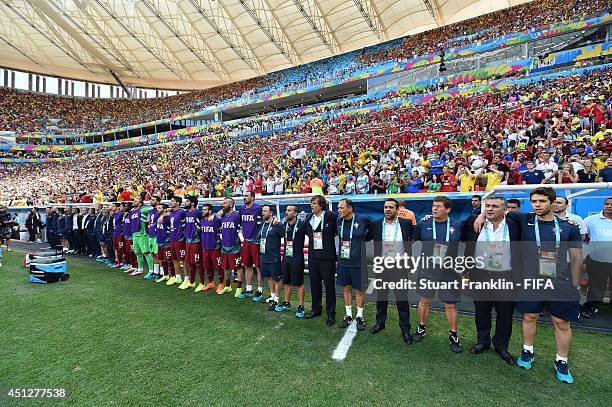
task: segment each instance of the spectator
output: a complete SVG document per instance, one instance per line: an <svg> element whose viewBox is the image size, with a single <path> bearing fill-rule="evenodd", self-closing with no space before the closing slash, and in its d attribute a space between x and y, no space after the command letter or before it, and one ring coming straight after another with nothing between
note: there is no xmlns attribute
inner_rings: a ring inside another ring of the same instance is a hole
<svg viewBox="0 0 612 407"><path fill-rule="evenodd" d="M612 182L612 157L608 157L605 162L606 166L602 169L599 172L599 174L598 181L603 182Z"/></svg>
<svg viewBox="0 0 612 407"><path fill-rule="evenodd" d="M584 168L578 171L577 170L578 182L581 183L591 183L595 182L597 178L597 174L593 168L593 164L591 160L584 160L583 163Z"/></svg>
<svg viewBox="0 0 612 407"><path fill-rule="evenodd" d="M561 184L572 183L577 183L578 181L578 177L576 173L574 171L574 167L570 164L572 163L567 163L562 165L562 171L558 173L557 177L558 177L557 183Z"/></svg>
<svg viewBox="0 0 612 407"><path fill-rule="evenodd" d="M542 184L545 180L545 176L543 171L536 169L533 161L529 160L527 163L527 170L521 176L522 184Z"/></svg>
<svg viewBox="0 0 612 407"><path fill-rule="evenodd" d="M427 188L427 192L433 193L434 192L439 192L441 188L442 184L440 182L438 178L438 175L435 174L431 174L429 180L425 181L425 185Z"/></svg>

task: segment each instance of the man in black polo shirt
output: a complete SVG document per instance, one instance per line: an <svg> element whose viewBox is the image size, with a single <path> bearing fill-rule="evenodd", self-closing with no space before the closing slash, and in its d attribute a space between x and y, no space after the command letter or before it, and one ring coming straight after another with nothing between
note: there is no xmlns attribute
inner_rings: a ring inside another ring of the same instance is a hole
<svg viewBox="0 0 612 407"><path fill-rule="evenodd" d="M335 268L336 252L335 237L337 232L336 227L336 216L330 211L325 210L327 203L322 194L311 198L311 212L306 219L306 233L309 239L308 265L312 299L312 310L304 317L309 318L320 316L322 311L322 296L323 284L325 284L327 316L326 326L333 326L335 322L336 303L335 288Z"/></svg>
<svg viewBox="0 0 612 407"><path fill-rule="evenodd" d="M516 199L512 198L514 199L508 199L507 202L507 211L512 212L516 212L520 210L521 203L520 200Z"/></svg>
<svg viewBox="0 0 612 407"><path fill-rule="evenodd" d="M347 328L353 320L352 313L352 291L355 290L355 294L357 306L356 323L357 330L361 331L365 329L365 323L363 314L365 299L362 288L361 263L361 252L362 244L366 238L368 225L370 221L367 217L355 214L352 201L346 198L339 200L338 209L339 216L337 222L337 229L339 240L339 247L337 267L337 284L343 287L343 295L345 304L346 314L343 320L339 325L340 328Z"/></svg>
<svg viewBox="0 0 612 407"><path fill-rule="evenodd" d="M432 299L437 295L439 300L443 302L450 331L449 336L450 347L453 352L458 353L462 351L462 347L458 337L457 326L458 313L457 304L460 299L460 285L459 276L452 267L445 266L446 260L457 258L458 246L461 236L461 224L448 218L452 207L451 200L445 196L437 196L432 203L432 217L420 223L416 228L415 239L422 241L422 251L419 255L428 263L419 270L417 277L417 292L421 297L418 305L419 325L413 335L414 342L421 342L426 334L425 324L428 318Z"/></svg>
<svg viewBox="0 0 612 407"><path fill-rule="evenodd" d="M522 331L523 335L523 350L517 364L522 368L531 369L534 358L534 341L536 333L537 322L541 312L548 307L555 330L556 350L555 370L557 379L562 382L573 383L573 377L569 371L568 358L572 335L570 321L578 321L580 311L578 287L581 275L582 254L580 233L577 227L565 220L555 217L552 211L552 204L557 197L553 188L539 187L530 192L530 200L534 213L508 212L506 217L519 223L521 232L522 274L523 284L517 295L517 309L523 313ZM566 261L569 252L570 262ZM546 284L541 287L535 284Z"/></svg>
<svg viewBox="0 0 612 407"><path fill-rule="evenodd" d="M521 180L522 184L542 184L545 179L545 175L543 171L536 169L533 160L529 160L527 163L527 170L521 174Z"/></svg>
<svg viewBox="0 0 612 407"><path fill-rule="evenodd" d="M517 363L520 367L530 369L534 358L534 350L533 346L536 332L536 325L540 314L547 303L554 326L557 352L555 363L557 380L567 383L573 383L573 378L568 368L568 357L572 336L570 322L578 320L580 310L578 289L581 273L582 254L580 232L576 226L554 216L552 205L556 198L555 190L549 188L537 188L530 193L531 204L535 213L509 213L507 217L516 219L521 225L521 241L534 243L523 243L523 262L522 273L524 279L537 278L549 279L554 285L554 290L547 292L543 290L528 290L526 286L519 292L517 308L523 313L523 351ZM570 264L566 259L569 250Z"/></svg>
<svg viewBox="0 0 612 407"><path fill-rule="evenodd" d="M304 318L305 314L304 307L304 245L306 229L305 222L298 220L298 214L299 208L295 205L289 205L286 209L285 221L283 225L284 229L284 242L285 240L284 255L281 262L282 280L284 287L284 302L274 309L279 312L291 309L290 300L292 286L297 288L299 303L296 314L296 318Z"/></svg>
<svg viewBox="0 0 612 407"><path fill-rule="evenodd" d="M281 257L280 253L281 243L281 239L284 235L283 225L275 221L271 205L263 205L261 211L263 222L259 230L258 236L260 243L260 271L263 278L268 278L271 295L271 300L267 310L274 310L278 306L281 275Z"/></svg>
<svg viewBox="0 0 612 407"><path fill-rule="evenodd" d="M472 213L474 215L478 215L481 213L482 199L480 195L473 195L471 199Z"/></svg>

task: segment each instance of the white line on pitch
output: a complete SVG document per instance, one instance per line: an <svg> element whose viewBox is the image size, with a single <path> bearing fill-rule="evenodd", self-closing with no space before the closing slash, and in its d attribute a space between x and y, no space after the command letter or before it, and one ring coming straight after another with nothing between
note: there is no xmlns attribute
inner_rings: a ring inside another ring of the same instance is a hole
<svg viewBox="0 0 612 407"><path fill-rule="evenodd" d="M355 337L357 333L356 324L355 322L352 322L347 329L343 337L337 346L331 358L338 361L341 361L345 359Z"/></svg>

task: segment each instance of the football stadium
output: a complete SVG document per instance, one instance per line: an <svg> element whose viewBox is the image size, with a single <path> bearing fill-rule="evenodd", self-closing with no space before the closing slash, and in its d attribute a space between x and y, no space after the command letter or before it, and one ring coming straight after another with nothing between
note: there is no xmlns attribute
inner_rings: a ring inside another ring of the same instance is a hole
<svg viewBox="0 0 612 407"><path fill-rule="evenodd" d="M257 406L604 406L612 399L612 7L606 0L0 0L0 305L0 406L44 404L81 406Z"/></svg>

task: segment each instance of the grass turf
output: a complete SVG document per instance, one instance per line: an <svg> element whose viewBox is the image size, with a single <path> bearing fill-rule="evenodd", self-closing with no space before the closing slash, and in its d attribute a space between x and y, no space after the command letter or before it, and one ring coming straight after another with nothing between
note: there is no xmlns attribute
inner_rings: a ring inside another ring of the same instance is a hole
<svg viewBox="0 0 612 407"><path fill-rule="evenodd" d="M344 362L333 361L330 356L345 332L336 327L326 328L323 319L297 320L292 313L268 312L263 305L210 293L195 293L144 281L141 277L130 277L89 260L69 259L70 281L46 286L29 284L21 262L23 251L5 252L4 267L0 269L0 296L3 313L0 334L0 388L4 393L10 388L65 388L69 395L67 400L53 403L76 405L251 405L337 405L346 406L451 405L455 406L526 405L601 405L612 398L612 343L610 336L576 331L569 364L577 382L572 385L561 384L554 379L553 362L555 353L552 327L539 325L536 343L536 361L531 372L508 366L491 351L476 356L467 352L475 337L473 317L460 316L459 329L465 351L460 354L452 354L448 346L446 321L443 314L432 313L425 342L408 346L401 341L395 310L390 309L387 329L375 336L366 331L358 333ZM521 347L520 325L516 324L509 351L517 356ZM366 304L366 321L370 327L374 318L374 305ZM3 397L0 404L23 405ZM414 309L411 318L415 325L416 313ZM344 309L339 298L338 311Z"/></svg>

